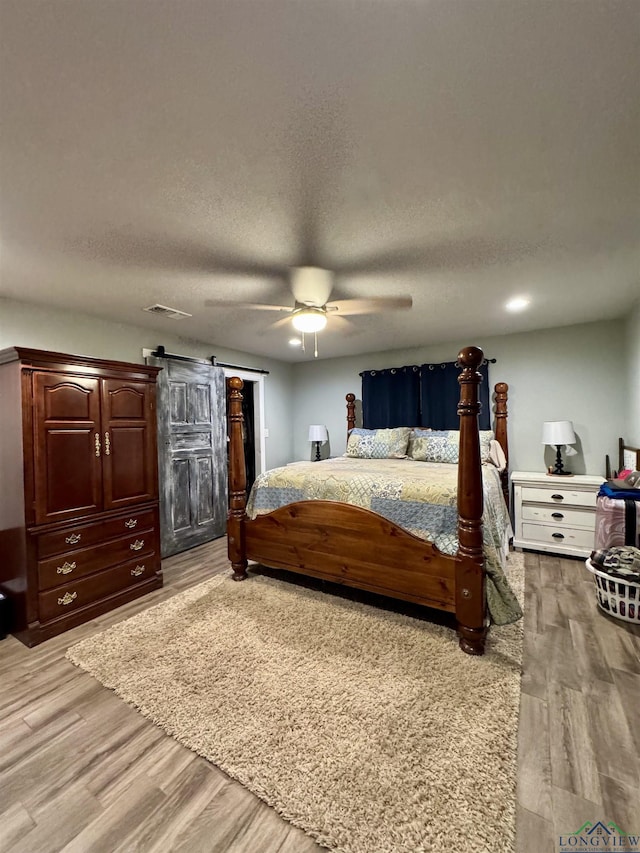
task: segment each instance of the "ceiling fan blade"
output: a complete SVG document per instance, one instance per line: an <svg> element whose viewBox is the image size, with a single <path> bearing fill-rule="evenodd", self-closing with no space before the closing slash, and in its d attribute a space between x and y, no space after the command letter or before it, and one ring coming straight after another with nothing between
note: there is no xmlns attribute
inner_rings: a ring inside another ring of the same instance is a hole
<svg viewBox="0 0 640 853"><path fill-rule="evenodd" d="M291 316L289 315L284 317L283 317L270 324L269 328L280 328L287 325L287 324L291 324ZM291 326L292 330L297 333L295 329Z"/></svg>
<svg viewBox="0 0 640 853"><path fill-rule="evenodd" d="M274 311L279 311L291 313L294 309L290 306L283 306L264 303L237 302L221 300L205 300L205 307L230 308L238 308L255 310Z"/></svg>
<svg viewBox="0 0 640 853"><path fill-rule="evenodd" d="M390 310L407 309L412 307L412 297L375 297L367 299L349 299L332 302L327 305L327 310L333 310L337 309L342 317L343 316L372 313L383 313Z"/></svg>
<svg viewBox="0 0 640 853"><path fill-rule="evenodd" d="M351 321L340 315L334 314L328 320L327 328L332 329L338 329L348 334L356 330L355 324Z"/></svg>

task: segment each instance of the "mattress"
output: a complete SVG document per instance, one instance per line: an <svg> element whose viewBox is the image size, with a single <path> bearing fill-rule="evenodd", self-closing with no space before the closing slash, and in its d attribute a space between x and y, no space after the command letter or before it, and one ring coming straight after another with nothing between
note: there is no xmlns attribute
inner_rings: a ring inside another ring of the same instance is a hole
<svg viewBox="0 0 640 853"><path fill-rule="evenodd" d="M297 501L306 500L340 501L372 510L416 536L432 542L445 554L455 555L458 549L457 530L457 465L421 462L409 459L362 459L339 457L321 462L300 462L265 472L256 479L247 504L247 515L251 519ZM490 615L495 624L506 624L521 617L521 609L504 575L504 562L512 533L509 515L503 496L499 472L493 465L483 465L484 514L483 519L483 547L487 577L487 596Z"/></svg>

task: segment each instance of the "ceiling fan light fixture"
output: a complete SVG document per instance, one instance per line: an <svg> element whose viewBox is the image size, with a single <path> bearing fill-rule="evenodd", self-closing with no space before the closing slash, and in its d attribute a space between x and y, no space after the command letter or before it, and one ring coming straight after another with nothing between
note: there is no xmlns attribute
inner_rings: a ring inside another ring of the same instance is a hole
<svg viewBox="0 0 640 853"><path fill-rule="evenodd" d="M299 331L305 333L312 333L320 331L324 329L327 323L325 311L319 308L308 307L299 310L294 313L292 317L292 325Z"/></svg>

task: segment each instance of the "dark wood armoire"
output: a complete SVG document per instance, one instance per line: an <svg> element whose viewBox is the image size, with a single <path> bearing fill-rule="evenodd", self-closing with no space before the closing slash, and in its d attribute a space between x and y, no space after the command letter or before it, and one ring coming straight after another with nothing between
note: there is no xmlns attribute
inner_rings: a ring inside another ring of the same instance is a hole
<svg viewBox="0 0 640 853"><path fill-rule="evenodd" d="M0 590L10 601L12 632L30 647L162 585L159 540L155 387L158 368L16 347L0 351Z"/></svg>

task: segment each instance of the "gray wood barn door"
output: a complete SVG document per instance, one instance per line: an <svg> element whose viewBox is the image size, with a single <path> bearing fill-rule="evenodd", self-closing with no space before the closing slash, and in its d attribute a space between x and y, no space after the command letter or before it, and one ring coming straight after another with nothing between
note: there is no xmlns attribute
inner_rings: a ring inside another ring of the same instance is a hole
<svg viewBox="0 0 640 853"><path fill-rule="evenodd" d="M170 556L225 534L227 508L227 470L225 384L224 371L221 367L150 357L148 363L164 368L158 376L158 433L161 537L162 557Z"/></svg>

